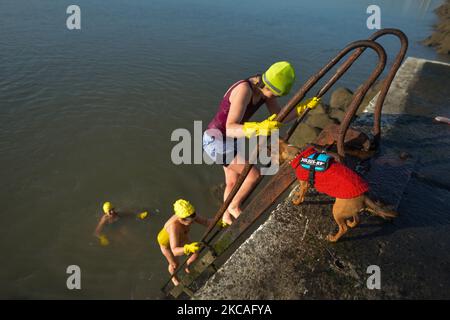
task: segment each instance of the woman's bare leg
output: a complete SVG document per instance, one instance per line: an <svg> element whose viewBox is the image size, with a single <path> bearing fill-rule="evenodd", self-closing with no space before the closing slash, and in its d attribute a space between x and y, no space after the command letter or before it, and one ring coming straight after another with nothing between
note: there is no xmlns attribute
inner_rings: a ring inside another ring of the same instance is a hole
<svg viewBox="0 0 450 320"><path fill-rule="evenodd" d="M248 195L254 186L260 176L260 172L257 168L253 166L234 198L231 202L227 210L234 218L238 218L241 212L242 211L240 207L243 201ZM238 156L229 164L229 166L224 169L226 177L230 177L230 182L233 182L231 187L228 191L226 187L226 191L229 193L226 196L230 193L235 184L237 179L244 169L246 162L242 161L243 160L238 161ZM226 198L224 193L225 200ZM228 188L228 182L227 185Z"/></svg>
<svg viewBox="0 0 450 320"><path fill-rule="evenodd" d="M239 175L228 167L222 167L224 168L225 178L225 184L226 182L224 193L223 201L225 202L228 196L232 190L237 180ZM233 220L233 219L228 210L227 209L224 213L223 218L222 218L224 222L230 225L232 224Z"/></svg>

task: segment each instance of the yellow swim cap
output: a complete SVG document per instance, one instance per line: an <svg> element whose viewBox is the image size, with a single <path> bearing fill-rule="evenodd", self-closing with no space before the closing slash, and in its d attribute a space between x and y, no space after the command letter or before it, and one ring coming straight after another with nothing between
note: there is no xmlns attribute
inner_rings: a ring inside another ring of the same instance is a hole
<svg viewBox="0 0 450 320"><path fill-rule="evenodd" d="M268 70L262 75L262 79L264 83L275 95L279 96L283 96L288 94L295 80L295 71L293 67L290 63L285 61L280 61L282 62L277 62L270 66Z"/></svg>
<svg viewBox="0 0 450 320"><path fill-rule="evenodd" d="M112 208L113 210L113 205L109 202L105 202L103 205L103 210L105 214L109 214L109 212Z"/></svg>
<svg viewBox="0 0 450 320"><path fill-rule="evenodd" d="M180 199L175 202L173 206L176 217L177 216L181 218L186 218L192 215L195 211L195 209L193 205L188 201L181 199Z"/></svg>

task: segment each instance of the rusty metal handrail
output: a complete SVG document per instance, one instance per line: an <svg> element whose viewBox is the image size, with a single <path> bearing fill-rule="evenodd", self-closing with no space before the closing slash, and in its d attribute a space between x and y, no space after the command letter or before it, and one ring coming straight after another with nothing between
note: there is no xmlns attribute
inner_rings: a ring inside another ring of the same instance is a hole
<svg viewBox="0 0 450 320"><path fill-rule="evenodd" d="M400 39L401 47L395 59L383 84L376 102L374 113L373 133L375 146L378 146L381 136L381 114L383 105L388 92L394 78L406 54L408 46L408 40L405 34L401 31L397 29L383 29L373 33L369 39L375 41L380 37L389 34L397 36ZM374 82L366 81L363 86L358 89L353 96L352 100L349 105L346 113L339 128L337 140L337 153L341 158L345 158L344 142L346 133L354 116L360 105L363 99L370 87ZM365 48L360 48L353 54L356 59L364 52Z"/></svg>
<svg viewBox="0 0 450 320"><path fill-rule="evenodd" d="M385 67L386 59L386 54L382 46L375 42L370 40L362 40L353 42L338 53L339 54L327 64L317 73L311 77L307 81L288 102L282 109L275 120L282 122L287 116L298 104L305 96L308 91L329 71L346 55L353 50L360 48L362 49L370 48L376 52L378 56L378 64L366 82L369 87L379 76ZM223 204L215 215L214 222L206 231L201 240L203 243L211 232L226 210L253 166L252 162L256 159L259 143L250 157L249 163L245 166L243 171L239 176L238 180L232 190ZM321 98L327 91L348 69L360 55L362 51L359 55L353 54L349 58L336 72L330 80L321 88L316 96ZM169 284L172 278L183 268L187 261L187 258L182 265L180 265L164 286L163 289ZM309 111L307 108L300 118L301 121ZM215 237L211 237L208 242L209 242ZM219 233L217 231L214 236Z"/></svg>
<svg viewBox="0 0 450 320"><path fill-rule="evenodd" d="M383 82L383 84L376 102L374 113L374 124L373 129L374 141L376 145L378 145L381 137L381 117L382 109L386 97L395 76L406 54L408 47L408 38L402 31L398 29L389 28L380 30L375 33L368 39L375 40L382 36L387 35L392 35L396 36L400 39L401 47L391 67L387 76Z"/></svg>
<svg viewBox="0 0 450 320"><path fill-rule="evenodd" d="M381 117L382 109L387 94L394 78L406 54L408 47L408 38L401 30L392 28L385 28L387 29L382 29L372 34L368 39L374 41L385 35L393 35L398 37L401 43L401 47L391 67L387 76L383 81L383 84L376 102L374 113L374 122L372 131L374 138L374 145L378 146L381 135ZM335 75L337 77L345 73L357 58L365 51L366 47L362 47L355 50L355 51L342 65L337 71ZM290 129L286 137L286 141L291 136L300 122L300 118ZM323 95L323 91L328 91L329 87L335 83L330 78L330 86L325 85L319 92L318 95ZM346 131L343 137L345 138Z"/></svg>

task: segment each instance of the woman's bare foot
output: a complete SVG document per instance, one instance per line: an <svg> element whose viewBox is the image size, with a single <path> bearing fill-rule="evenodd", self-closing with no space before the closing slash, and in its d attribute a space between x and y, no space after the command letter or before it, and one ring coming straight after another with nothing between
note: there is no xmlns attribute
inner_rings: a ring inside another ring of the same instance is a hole
<svg viewBox="0 0 450 320"><path fill-rule="evenodd" d="M231 225L233 222L230 212L227 209L223 215L222 220L229 225Z"/></svg>
<svg viewBox="0 0 450 320"><path fill-rule="evenodd" d="M230 205L227 210L236 220L240 215L242 211L238 206L234 206ZM225 221L225 222L229 223L226 221Z"/></svg>

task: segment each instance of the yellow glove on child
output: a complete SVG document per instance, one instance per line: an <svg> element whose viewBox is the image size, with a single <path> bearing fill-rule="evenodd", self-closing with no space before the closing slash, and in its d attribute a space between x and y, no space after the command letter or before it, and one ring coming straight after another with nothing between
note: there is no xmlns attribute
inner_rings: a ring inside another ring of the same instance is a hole
<svg viewBox="0 0 450 320"><path fill-rule="evenodd" d="M296 107L297 115L299 116L307 109L313 109L319 104L321 99L317 97L313 97L313 98L307 100L303 103L299 103Z"/></svg>
<svg viewBox="0 0 450 320"><path fill-rule="evenodd" d="M195 242L188 244L184 245L184 254L187 255L195 253L199 251L201 247L201 243L199 242Z"/></svg>
<svg viewBox="0 0 450 320"><path fill-rule="evenodd" d="M278 115L274 114L267 119L261 122L245 122L243 125L243 130L245 135L249 138L254 135L257 136L261 135L265 136L269 136L273 130L279 129L281 127L282 123L279 122L274 120L276 116Z"/></svg>

